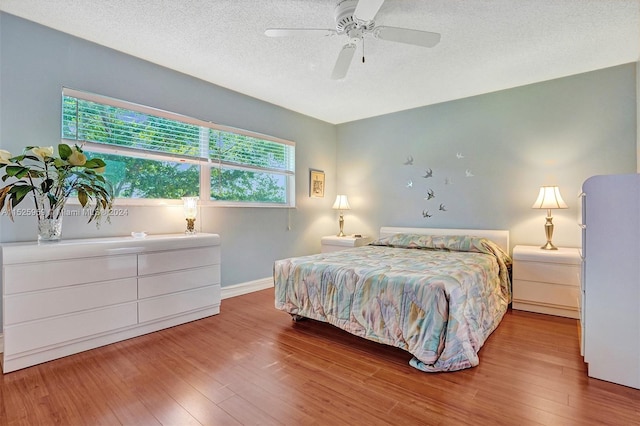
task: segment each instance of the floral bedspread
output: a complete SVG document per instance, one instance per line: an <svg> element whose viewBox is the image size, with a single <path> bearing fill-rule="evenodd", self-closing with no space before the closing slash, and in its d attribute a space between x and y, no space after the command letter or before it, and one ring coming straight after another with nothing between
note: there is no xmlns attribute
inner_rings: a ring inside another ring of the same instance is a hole
<svg viewBox="0 0 640 426"><path fill-rule="evenodd" d="M358 336L404 349L415 356L409 363L418 369L429 372L458 370L479 365L478 352L490 334L499 324L511 299L509 275L511 260L494 242L483 238L463 236L431 236L408 234L398 234L375 241L372 245L335 252L278 260L274 264L275 307L289 313L329 323Z"/></svg>

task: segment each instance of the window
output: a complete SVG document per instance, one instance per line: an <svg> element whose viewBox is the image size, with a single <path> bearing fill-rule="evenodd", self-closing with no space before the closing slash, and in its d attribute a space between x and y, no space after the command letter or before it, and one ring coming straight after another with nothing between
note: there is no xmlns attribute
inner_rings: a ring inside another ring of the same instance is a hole
<svg viewBox="0 0 640 426"><path fill-rule="evenodd" d="M289 141L211 123L169 112L97 95L64 88L62 96L62 137L69 143L83 144L86 153L99 153L107 163L106 177L114 186L116 197L130 199L177 199L186 195L198 195L200 199L227 205L271 206L295 206L295 144Z"/></svg>

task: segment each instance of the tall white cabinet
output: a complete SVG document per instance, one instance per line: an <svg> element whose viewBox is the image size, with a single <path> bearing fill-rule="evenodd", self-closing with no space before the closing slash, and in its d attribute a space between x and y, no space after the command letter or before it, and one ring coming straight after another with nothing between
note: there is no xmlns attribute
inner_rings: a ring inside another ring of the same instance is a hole
<svg viewBox="0 0 640 426"><path fill-rule="evenodd" d="M583 301L582 306L583 348L584 358L588 365L589 376L640 389L640 174L623 175L593 176L583 183L583 271L582 289Z"/></svg>
<svg viewBox="0 0 640 426"><path fill-rule="evenodd" d="M2 265L3 325L4 342L3 369L5 373L43 362L216 314L220 312L220 237L216 234L181 235L148 236L142 240L129 237L74 240L43 244L31 243L11 243L1 245Z"/></svg>

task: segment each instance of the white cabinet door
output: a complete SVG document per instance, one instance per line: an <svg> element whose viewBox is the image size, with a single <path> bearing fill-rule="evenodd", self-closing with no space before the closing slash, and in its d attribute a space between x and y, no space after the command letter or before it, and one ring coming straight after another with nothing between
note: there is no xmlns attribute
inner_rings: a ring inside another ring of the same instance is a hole
<svg viewBox="0 0 640 426"><path fill-rule="evenodd" d="M13 264L3 266L4 282L4 294L8 294L56 288L64 286L131 277L135 277L137 273L137 258L135 254L103 257L92 257L80 259L70 259L45 262Z"/></svg>
<svg viewBox="0 0 640 426"><path fill-rule="evenodd" d="M186 270L169 273L145 276L138 279L138 297L142 299L207 286L220 284L220 265L213 265L205 267Z"/></svg>
<svg viewBox="0 0 640 426"><path fill-rule="evenodd" d="M124 279L81 285L68 286L58 289L22 293L5 296L4 323L8 325L66 314L128 302L135 302L137 298L137 287L136 278L128 278Z"/></svg>
<svg viewBox="0 0 640 426"><path fill-rule="evenodd" d="M633 387L640 388L640 195L640 175L618 175L614 176L596 176L587 180L583 186L585 197L584 215L585 219L585 274L584 278L585 298L585 360L589 365L589 376Z"/></svg>
<svg viewBox="0 0 640 426"><path fill-rule="evenodd" d="M61 346L76 339L84 338L134 325L137 323L137 309L136 302L113 306L95 310L87 311L35 321L27 322L11 326L5 326L4 331L5 357L31 350L42 348L54 345Z"/></svg>
<svg viewBox="0 0 640 426"><path fill-rule="evenodd" d="M185 249L178 252L174 251L170 251L146 254L140 254L138 257L138 275L144 275L155 274L165 272L181 270L200 267L209 265L220 264L219 260L220 256L219 247L200 247L202 248Z"/></svg>
<svg viewBox="0 0 640 426"><path fill-rule="evenodd" d="M172 316L210 307L220 300L220 286L210 286L190 291L177 293L146 299L139 302L139 322L142 323Z"/></svg>

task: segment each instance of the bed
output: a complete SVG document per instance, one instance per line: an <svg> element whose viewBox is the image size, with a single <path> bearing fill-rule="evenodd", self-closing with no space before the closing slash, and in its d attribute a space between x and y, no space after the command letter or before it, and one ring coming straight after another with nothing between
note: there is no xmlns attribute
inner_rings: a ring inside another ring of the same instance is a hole
<svg viewBox="0 0 640 426"><path fill-rule="evenodd" d="M509 242L509 231L382 227L378 238L369 245L341 251L277 260L274 265L275 307L290 314L294 319L308 318L329 323L357 336L406 350L413 355L409 365L426 372L454 371L476 366L479 362L478 352L488 337L499 324L511 300Z"/></svg>

